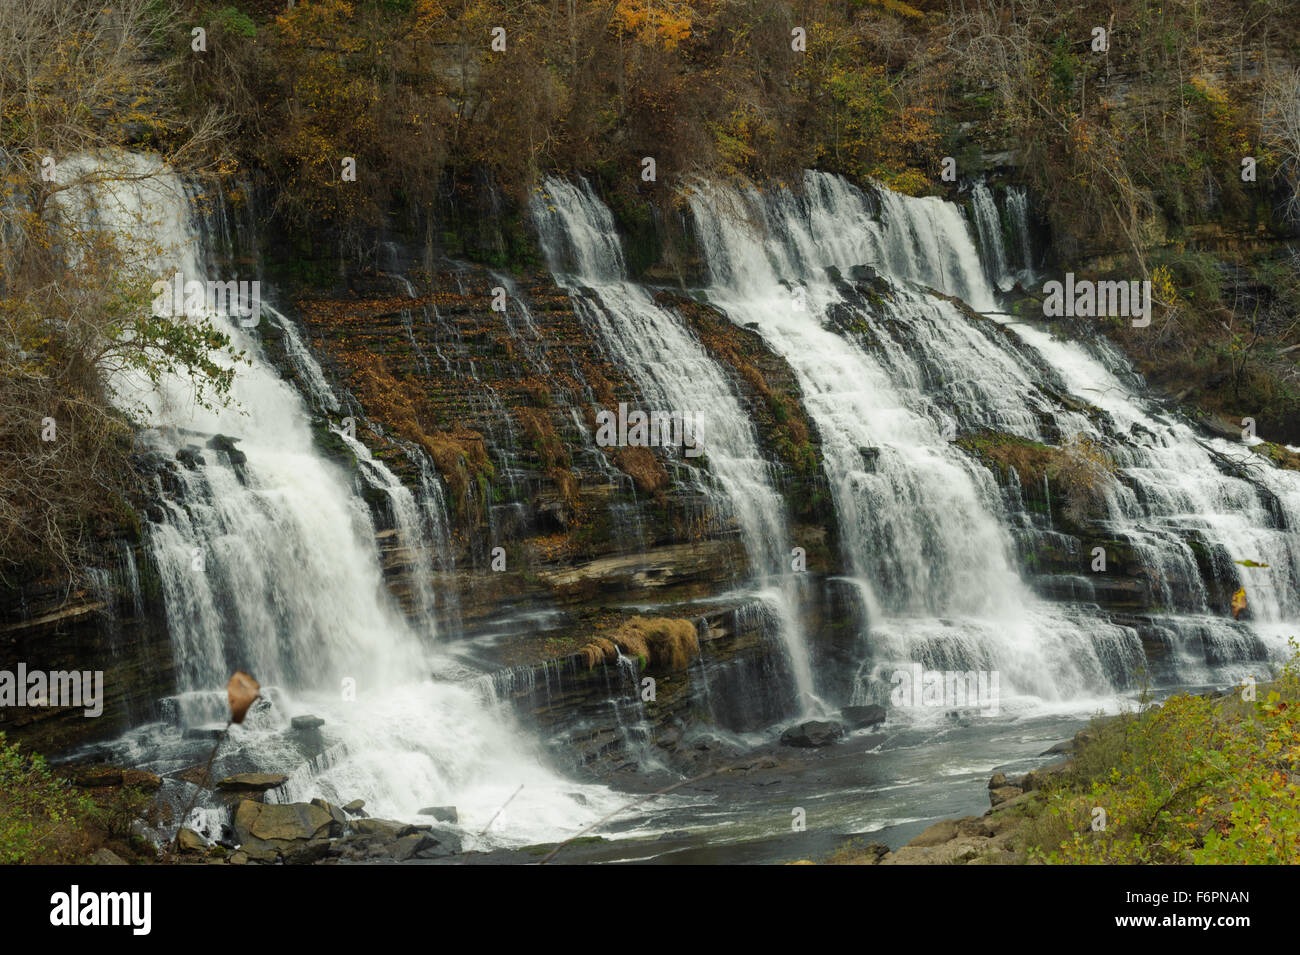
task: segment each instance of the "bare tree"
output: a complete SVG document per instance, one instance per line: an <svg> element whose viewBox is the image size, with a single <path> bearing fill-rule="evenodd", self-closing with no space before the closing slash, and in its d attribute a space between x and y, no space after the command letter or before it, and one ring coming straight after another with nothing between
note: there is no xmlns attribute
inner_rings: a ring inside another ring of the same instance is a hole
<svg viewBox="0 0 1300 955"><path fill-rule="evenodd" d="M1291 223L1300 226L1300 68L1273 72L1265 82L1261 104L1261 128L1264 146L1278 154L1279 162L1275 175L1283 179L1290 194L1284 206L1284 214Z"/></svg>

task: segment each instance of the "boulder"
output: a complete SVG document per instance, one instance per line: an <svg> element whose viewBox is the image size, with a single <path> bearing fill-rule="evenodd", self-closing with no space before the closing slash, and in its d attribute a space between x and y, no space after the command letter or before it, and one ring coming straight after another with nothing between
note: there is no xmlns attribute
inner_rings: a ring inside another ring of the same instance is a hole
<svg viewBox="0 0 1300 955"><path fill-rule="evenodd" d="M311 715L295 716L291 720L291 728L298 731L316 730L325 724L324 719Z"/></svg>
<svg viewBox="0 0 1300 955"><path fill-rule="evenodd" d="M205 465L206 461L200 448L195 445L185 445L178 450L176 454L176 459L182 463L186 468L193 470L200 465Z"/></svg>
<svg viewBox="0 0 1300 955"><path fill-rule="evenodd" d="M1003 773L999 772L993 775L990 779L987 787L990 791L1008 786L1007 776Z"/></svg>
<svg viewBox="0 0 1300 955"><path fill-rule="evenodd" d="M937 822L926 829L907 844L911 847L931 847L946 843L956 838L959 834L957 821L948 819Z"/></svg>
<svg viewBox="0 0 1300 955"><path fill-rule="evenodd" d="M202 852L208 848L207 840L197 832L188 828L180 828L177 837L177 844L180 852Z"/></svg>
<svg viewBox="0 0 1300 955"><path fill-rule="evenodd" d="M875 704L860 706L846 706L841 711L841 719L846 726L854 730L873 726L885 722L887 713L883 706Z"/></svg>
<svg viewBox="0 0 1300 955"><path fill-rule="evenodd" d="M350 823L345 812L340 808L321 798L311 799L311 804L325 810L331 816L332 824L330 830L330 836L341 836Z"/></svg>
<svg viewBox="0 0 1300 955"><path fill-rule="evenodd" d="M1072 772L1074 765L1073 760L1066 759L1029 772L1016 783L1025 791L1028 792L1043 788L1060 782Z"/></svg>
<svg viewBox="0 0 1300 955"><path fill-rule="evenodd" d="M234 830L241 849L249 858L258 861L274 862L278 858L289 864L306 864L324 857L329 849L329 833L333 821L329 813L320 807L305 803L279 805L261 803L246 798L235 811Z"/></svg>
<svg viewBox="0 0 1300 955"><path fill-rule="evenodd" d="M843 728L840 723L827 721L809 721L784 731L780 738L781 744L795 747L812 748L829 746L843 737Z"/></svg>
<svg viewBox="0 0 1300 955"><path fill-rule="evenodd" d="M105 848L100 848L93 853L90 857L90 863L96 865L128 865L123 859L109 849Z"/></svg>
<svg viewBox="0 0 1300 955"><path fill-rule="evenodd" d="M1039 755L1043 756L1063 754L1073 754L1075 747L1073 739L1057 743Z"/></svg>
<svg viewBox="0 0 1300 955"><path fill-rule="evenodd" d="M352 820L351 825L356 832L363 835L376 835L396 839L403 835L409 834L408 830L417 831L400 821L366 817Z"/></svg>
<svg viewBox="0 0 1300 955"><path fill-rule="evenodd" d="M216 434L206 442L206 446L211 449L223 452L227 455L232 465L241 466L246 463L246 455L235 447L236 439L220 434Z"/></svg>
<svg viewBox="0 0 1300 955"><path fill-rule="evenodd" d="M363 817L367 814L364 813L365 800L357 799L346 804L342 807L345 812L352 815L358 815Z"/></svg>
<svg viewBox="0 0 1300 955"><path fill-rule="evenodd" d="M437 806L420 809L418 814L430 816L441 822L446 822L454 824L458 822L458 813L456 807L452 806Z"/></svg>
<svg viewBox="0 0 1300 955"><path fill-rule="evenodd" d="M240 773L225 778L218 782L216 788L220 790L242 792L261 792L281 786L288 779L288 775L269 773Z"/></svg>
<svg viewBox="0 0 1300 955"><path fill-rule="evenodd" d="M998 806L1021 795L1024 791L1017 786L1008 786L993 788L990 792L990 802L991 806Z"/></svg>

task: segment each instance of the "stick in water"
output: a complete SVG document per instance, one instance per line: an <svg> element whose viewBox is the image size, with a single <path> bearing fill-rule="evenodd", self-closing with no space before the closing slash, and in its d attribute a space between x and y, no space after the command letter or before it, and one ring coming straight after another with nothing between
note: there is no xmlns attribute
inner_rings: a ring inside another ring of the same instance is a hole
<svg viewBox="0 0 1300 955"><path fill-rule="evenodd" d="M622 812L632 808L658 796L668 794L683 786L705 779L716 774L736 768L736 766L725 766L695 777L686 779L633 801L618 808L595 822L580 832L558 844L539 864L544 865L557 855L566 845L592 831Z"/></svg>

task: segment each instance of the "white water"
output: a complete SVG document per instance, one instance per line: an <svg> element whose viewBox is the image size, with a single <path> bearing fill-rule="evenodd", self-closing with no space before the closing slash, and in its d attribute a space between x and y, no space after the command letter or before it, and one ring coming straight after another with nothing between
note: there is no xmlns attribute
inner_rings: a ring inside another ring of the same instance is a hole
<svg viewBox="0 0 1300 955"><path fill-rule="evenodd" d="M1055 402L1052 392L1068 391L1111 412L1117 433L1134 423L1161 424L1086 351L1017 322L1021 344L988 321L897 284L915 282L961 297L978 308L993 311L997 297L976 254L969 227L954 205L889 194L867 196L836 177L809 172L802 194L700 186L690 198L712 281L707 294L739 324L755 323L766 342L798 371L807 406L822 435L847 556L866 596L874 661L918 659L939 669L998 668L1005 688L1049 701L1105 696L1133 674L1145 658L1135 629L1110 623L1095 607L1049 603L1035 598L1014 568L1009 519L990 474L945 439L985 426L1041 441L1096 430L1086 417ZM1163 618L1188 679L1205 678L1210 660L1242 663L1259 657L1248 635L1266 635L1272 656L1278 655L1276 628L1295 625L1296 533L1276 531L1256 488L1221 474L1185 426L1167 432L1154 450L1108 436L1125 471L1110 508L1117 532L1143 541L1147 553L1187 561L1188 547L1180 538L1193 523L1233 558L1269 562L1274 580L1253 578L1261 606L1258 622L1249 626L1201 613L1189 622L1174 614ZM886 299L872 307L834 279L869 264L892 279ZM1292 500L1300 489L1294 478L1260 463L1261 483L1281 485ZM1004 282L1009 272L1004 250L993 264ZM791 307L797 289L806 308ZM1158 529L1141 523L1143 517L1160 520Z"/></svg>
<svg viewBox="0 0 1300 955"><path fill-rule="evenodd" d="M203 447L206 463L193 470L178 466L179 494L158 487L166 518L149 527L149 542L160 573L178 673L181 727L223 720L223 687L233 669L246 669L261 682L273 706L232 731L223 753L234 749L259 770L291 773L283 798L365 799L371 815L413 819L424 805L456 805L465 831L476 834L522 784L509 812L493 823L488 841L533 842L576 831L599 815L612 798L603 788L578 786L554 774L501 710L487 706L474 688L434 676L458 670L438 649L427 613L423 632L415 632L396 607L381 578L374 525L347 472L316 451L303 398L263 359L257 338L222 315L214 320L253 361L238 369L231 410L207 411L190 400L188 382L169 377L158 389L125 377L115 383L123 402L148 409L151 446L170 459L179 447L218 432L234 436L247 458L242 477L219 452ZM187 279L204 279L202 236L186 186L148 159L133 157L134 171L152 177L115 185L92 196L97 215L124 239L135 243L141 266L158 275L180 269ZM443 546L388 470L355 445L364 472L388 492L407 548ZM173 730L145 726L121 744L166 770L182 750ZM287 724L294 714L323 716L327 751L308 765ZM318 391L325 379L302 347L292 356L312 386L317 406L339 407ZM355 681L355 701L344 698L344 680ZM427 612L433 598L427 591L417 597ZM417 561L428 573L428 553Z"/></svg>
<svg viewBox="0 0 1300 955"><path fill-rule="evenodd" d="M700 485L723 516L736 519L765 601L773 604L803 710L817 709L812 669L797 605L797 587L788 569L792 549L785 523L784 506L767 462L761 457L754 429L725 375L677 315L655 303L645 288L628 280L612 215L589 188L550 178L533 200L532 212L551 270L568 289L579 312L597 329L608 352L633 375L650 409L695 416L699 445L705 449L708 471L717 483Z"/></svg>

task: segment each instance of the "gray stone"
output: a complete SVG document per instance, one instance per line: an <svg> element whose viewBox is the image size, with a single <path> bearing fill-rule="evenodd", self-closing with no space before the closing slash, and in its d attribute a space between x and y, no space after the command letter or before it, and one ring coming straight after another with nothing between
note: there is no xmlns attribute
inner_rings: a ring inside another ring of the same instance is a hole
<svg viewBox="0 0 1300 955"><path fill-rule="evenodd" d="M206 461L200 448L195 445L185 445L178 450L176 454L176 459L182 463L188 469L193 470L200 465L205 465Z"/></svg>
<svg viewBox="0 0 1300 955"><path fill-rule="evenodd" d="M127 863L116 854L109 849L105 848L100 848L93 853L90 858L91 864L98 865L127 865Z"/></svg>
<svg viewBox="0 0 1300 955"><path fill-rule="evenodd" d="M324 719L311 715L295 716L291 720L291 725L294 730L313 730L317 729L325 724Z"/></svg>
<svg viewBox="0 0 1300 955"><path fill-rule="evenodd" d="M217 789L226 791L249 792L261 792L281 786L288 779L288 775L268 773L242 773L227 777L217 783Z"/></svg>
<svg viewBox="0 0 1300 955"><path fill-rule="evenodd" d="M852 729L859 729L884 723L887 717L887 712L884 707L877 704L860 706L845 706L841 711L841 718L846 726Z"/></svg>
<svg viewBox="0 0 1300 955"><path fill-rule="evenodd" d="M458 823L458 813L456 807L452 806L441 806L439 807L429 807L419 810L419 815L424 815L431 816L435 819L442 822Z"/></svg>
<svg viewBox="0 0 1300 955"><path fill-rule="evenodd" d="M780 742L784 745L807 748L812 748L829 746L843 737L843 726L837 722L823 721L809 721L786 730L780 737Z"/></svg>

